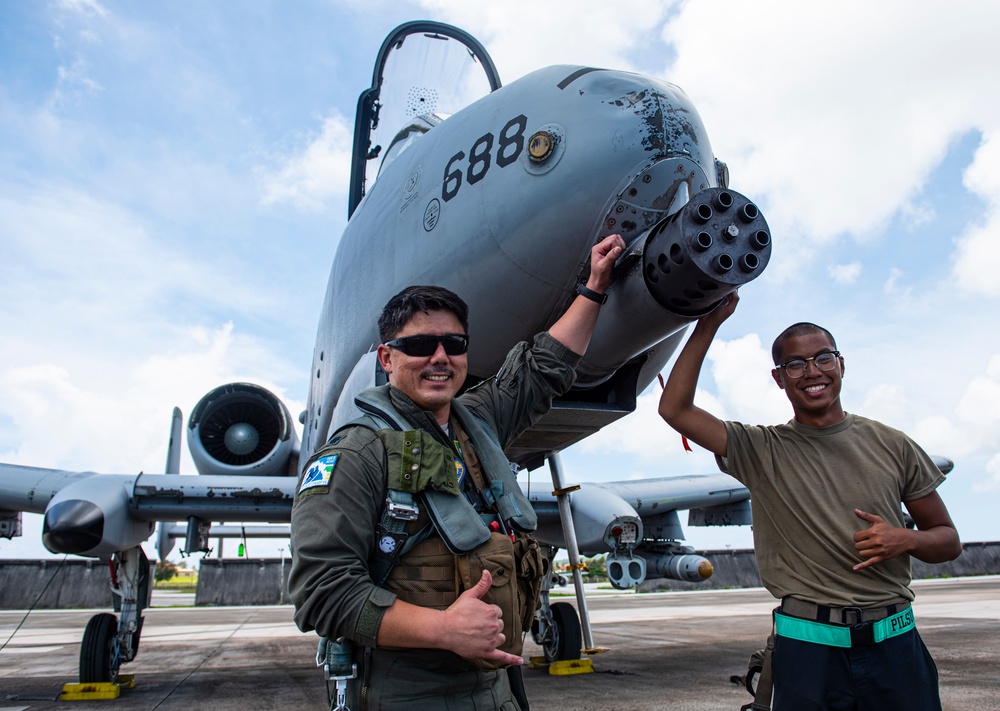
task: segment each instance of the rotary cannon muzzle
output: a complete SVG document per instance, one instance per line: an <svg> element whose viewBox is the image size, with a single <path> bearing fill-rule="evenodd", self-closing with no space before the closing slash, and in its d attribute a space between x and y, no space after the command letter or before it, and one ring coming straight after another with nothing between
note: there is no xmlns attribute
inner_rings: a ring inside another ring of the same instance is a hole
<svg viewBox="0 0 1000 711"><path fill-rule="evenodd" d="M643 271L646 287L657 302L670 311L683 316L696 317L708 312L726 295L759 276L770 260L771 242L768 226L756 205L740 194L727 188L712 188L697 193L682 209L653 226L648 233L644 248Z"/></svg>

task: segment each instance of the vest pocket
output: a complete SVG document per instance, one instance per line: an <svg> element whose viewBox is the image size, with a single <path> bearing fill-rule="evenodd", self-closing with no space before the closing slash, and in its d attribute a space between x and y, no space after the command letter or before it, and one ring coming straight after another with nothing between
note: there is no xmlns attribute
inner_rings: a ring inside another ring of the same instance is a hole
<svg viewBox="0 0 1000 711"><path fill-rule="evenodd" d="M517 564L514 553L514 545L506 535L493 531L488 541L469 553L457 557L456 562L463 589L469 589L479 582L485 569L492 575L492 586L483 598L484 602L497 605L502 611L504 642L498 649L519 656L523 648L522 629L522 620L517 582ZM484 660L470 660L477 666L486 670L496 669L500 665Z"/></svg>
<svg viewBox="0 0 1000 711"><path fill-rule="evenodd" d="M525 534L515 534L516 538L512 548L516 564L517 590L519 597L519 608L521 612L521 631L530 630L535 612L538 607L543 578L548 572L548 560L541 552L539 544L532 538Z"/></svg>

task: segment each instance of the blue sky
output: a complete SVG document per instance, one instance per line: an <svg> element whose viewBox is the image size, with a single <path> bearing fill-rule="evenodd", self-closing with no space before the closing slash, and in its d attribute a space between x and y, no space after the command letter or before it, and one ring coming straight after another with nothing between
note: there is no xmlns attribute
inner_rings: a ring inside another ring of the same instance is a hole
<svg viewBox="0 0 1000 711"><path fill-rule="evenodd" d="M162 471L171 408L188 412L205 392L223 383L246 379L274 390L295 414L304 408L313 339L329 268L346 216L348 165L356 97L371 81L372 61L385 34L407 19L437 19L464 28L488 47L504 83L550 63L575 63L636 71L672 81L688 92L703 117L716 155L730 165L732 188L758 201L773 231L773 257L765 275L744 289L738 312L723 328L699 387L698 401L724 418L777 423L791 416L785 397L770 381L767 352L774 335L792 321L811 320L831 328L846 359L844 407L907 431L929 451L954 457L957 468L940 490L965 540L995 540L1000 486L1000 240L1000 97L993 89L999 65L1000 10L986 3L844 2L826 6L788 1L690 3L649 0L549 2L542 18L535 2L471 3L462 0L141 3L64 0L0 6L0 462L105 472ZM578 482L711 471L715 465L704 452L687 453L655 413L656 392L641 396L638 411L564 454L567 476ZM701 548L750 545L748 529L688 529L689 542ZM0 556L39 556L40 517L28 516L25 540L0 543ZM194 471L186 452L181 470Z"/></svg>

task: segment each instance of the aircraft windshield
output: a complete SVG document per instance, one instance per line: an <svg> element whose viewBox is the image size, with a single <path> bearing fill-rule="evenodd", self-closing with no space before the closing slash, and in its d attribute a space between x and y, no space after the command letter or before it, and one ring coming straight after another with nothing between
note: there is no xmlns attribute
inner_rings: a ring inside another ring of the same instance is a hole
<svg viewBox="0 0 1000 711"><path fill-rule="evenodd" d="M436 113L426 113L415 118L398 132L392 140L387 150L381 151L382 161L379 173L418 138L442 121L446 117Z"/></svg>
<svg viewBox="0 0 1000 711"><path fill-rule="evenodd" d="M359 101L355 143L355 166L352 172L351 212L377 173L422 135L443 119L499 87L500 83L490 58L475 39L461 31L439 23L410 23L399 28L387 39L380 53L380 66L376 66L373 88L364 93ZM365 141L362 132L369 129L369 142Z"/></svg>

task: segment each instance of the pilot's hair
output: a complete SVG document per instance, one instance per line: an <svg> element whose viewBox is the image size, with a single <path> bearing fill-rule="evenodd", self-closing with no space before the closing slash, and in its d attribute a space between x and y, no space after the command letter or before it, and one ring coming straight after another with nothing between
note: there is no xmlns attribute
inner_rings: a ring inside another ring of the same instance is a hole
<svg viewBox="0 0 1000 711"><path fill-rule="evenodd" d="M427 313L431 311L448 311L454 314L461 324L464 332L468 334L468 306L456 293L442 287L415 285L408 287L391 298L383 309L378 321L379 335L383 343L395 337L418 310Z"/></svg>
<svg viewBox="0 0 1000 711"><path fill-rule="evenodd" d="M836 342L832 334L826 329L813 323L805 322L799 322L788 327L777 336L773 343L771 351L773 361L775 365L778 365L783 356L782 351L783 344L786 339L799 336L816 333L820 333L825 334L829 339L835 351L837 349Z"/></svg>

